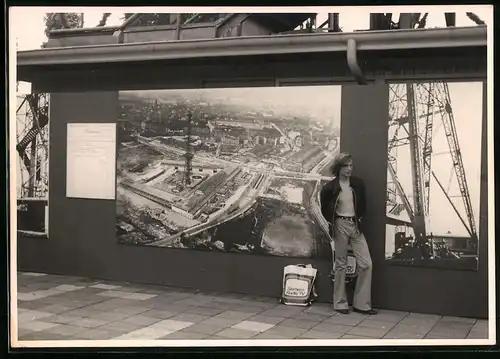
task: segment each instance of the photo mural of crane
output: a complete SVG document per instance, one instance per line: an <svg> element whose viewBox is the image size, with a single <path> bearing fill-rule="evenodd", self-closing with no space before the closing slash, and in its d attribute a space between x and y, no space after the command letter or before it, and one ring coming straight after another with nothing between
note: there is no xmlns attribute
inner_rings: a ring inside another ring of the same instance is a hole
<svg viewBox="0 0 500 359"><path fill-rule="evenodd" d="M23 96L17 95L16 124L16 149L18 154L17 175L18 230L43 235L47 233L48 189L48 149L49 133L48 129L49 119L48 110L49 106L48 95L35 93Z"/></svg>
<svg viewBox="0 0 500 359"><path fill-rule="evenodd" d="M449 85L445 82L438 81L429 83L395 84L390 86L389 107L388 179L387 188L387 210L388 218L402 218L402 212L406 212L409 221L397 223L413 230L409 248L417 249L411 257L419 257L419 259L458 259L463 255L477 255L478 236L468 183L455 123L450 94ZM441 216L456 215L468 233L467 237L453 237L443 233L432 233L428 227L430 216L435 220ZM405 146L410 160L409 166L411 174L411 188L405 188L399 178L402 173L398 173L398 153ZM432 186L437 186L453 211L445 213L431 213L431 190ZM438 176L433 168L433 158L439 155L451 159L452 166L448 184ZM436 153L432 145L436 143L437 129L442 129L439 139L447 142L447 151ZM451 195L449 189L453 181L459 190L459 195ZM461 202L453 201L453 197L461 197Z"/></svg>
<svg viewBox="0 0 500 359"><path fill-rule="evenodd" d="M46 94L29 94L18 98L18 107L16 111L17 127L17 141L16 149L19 155L21 181L20 192L19 194L21 198L45 197L47 192L48 183L47 172L47 168L41 168L47 166L46 160L48 156L48 99Z"/></svg>

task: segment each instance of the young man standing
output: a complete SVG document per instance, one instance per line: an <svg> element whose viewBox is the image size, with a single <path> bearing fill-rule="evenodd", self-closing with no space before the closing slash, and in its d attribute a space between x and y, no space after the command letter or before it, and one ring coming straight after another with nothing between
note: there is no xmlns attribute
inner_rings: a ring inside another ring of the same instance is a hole
<svg viewBox="0 0 500 359"><path fill-rule="evenodd" d="M335 310L343 314L349 314L349 308L346 295L345 282L347 262L347 248L350 240L359 270L354 296L353 311L365 314L373 315L378 313L371 306L372 261L366 240L361 229L361 224L365 211L366 204L364 183L360 178L352 176L353 164L351 154L341 153L335 159L332 170L335 178L322 188L320 196L322 213L332 228L331 234L333 238L335 254L334 306Z"/></svg>

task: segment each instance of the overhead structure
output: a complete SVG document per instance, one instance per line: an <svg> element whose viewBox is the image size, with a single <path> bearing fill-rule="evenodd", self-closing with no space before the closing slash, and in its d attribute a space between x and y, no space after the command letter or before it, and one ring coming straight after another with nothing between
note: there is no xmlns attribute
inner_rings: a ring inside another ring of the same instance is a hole
<svg viewBox="0 0 500 359"><path fill-rule="evenodd" d="M48 96L45 94L31 94L24 96L18 96L18 107L16 111L16 149L18 153L19 167L18 176L20 176L18 183L20 184L18 196L21 198L46 198L48 189L48 125L49 121L48 112Z"/></svg>
<svg viewBox="0 0 500 359"><path fill-rule="evenodd" d="M398 22L393 21L392 17L392 13L370 13L370 30L389 30L404 29L425 28L429 13L424 13L423 15L420 13L401 13ZM456 13L452 12L445 12L445 19L446 27L452 27L456 26ZM472 12L467 12L466 14L468 18L478 25L485 25L485 22Z"/></svg>

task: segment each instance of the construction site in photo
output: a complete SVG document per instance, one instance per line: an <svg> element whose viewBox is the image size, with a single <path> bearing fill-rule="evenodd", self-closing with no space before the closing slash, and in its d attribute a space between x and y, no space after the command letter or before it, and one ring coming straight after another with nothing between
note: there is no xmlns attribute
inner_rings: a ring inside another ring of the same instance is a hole
<svg viewBox="0 0 500 359"><path fill-rule="evenodd" d="M308 109L306 100L292 109L286 107L286 96L279 94L280 89L259 89L256 93L268 92L275 97L275 107L244 104L242 93L238 102L238 91L248 92L253 89L226 89L213 93L199 90L186 92L168 91L123 92L120 99L121 111L118 134L119 142L117 173L117 224L118 236L121 243L245 252L308 258L331 254L328 226L320 211L319 200L320 183L332 178L330 167L339 147L339 115L334 115L339 108L340 89L332 87L314 88L294 88L297 97L305 97L309 92L324 97L326 105ZM240 229L230 230L235 225Z"/></svg>

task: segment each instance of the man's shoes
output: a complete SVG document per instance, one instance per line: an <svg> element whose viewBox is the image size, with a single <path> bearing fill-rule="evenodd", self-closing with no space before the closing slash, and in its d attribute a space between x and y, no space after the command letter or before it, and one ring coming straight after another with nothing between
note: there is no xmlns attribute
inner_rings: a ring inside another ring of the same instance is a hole
<svg viewBox="0 0 500 359"><path fill-rule="evenodd" d="M341 314L348 314L350 313L349 309L337 309L336 311Z"/></svg>
<svg viewBox="0 0 500 359"><path fill-rule="evenodd" d="M353 311L359 313L367 315L374 315L378 314L378 311L374 309L365 310L361 310L354 307L353 306Z"/></svg>

